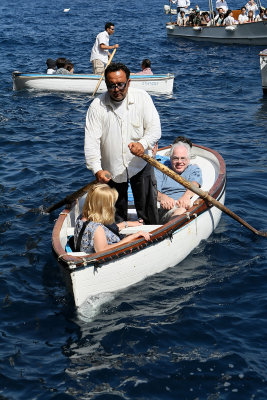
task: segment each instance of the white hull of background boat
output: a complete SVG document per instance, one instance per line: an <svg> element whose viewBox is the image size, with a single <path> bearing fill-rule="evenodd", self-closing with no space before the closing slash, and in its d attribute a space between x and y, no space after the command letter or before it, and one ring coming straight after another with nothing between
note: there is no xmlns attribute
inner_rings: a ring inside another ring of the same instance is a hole
<svg viewBox="0 0 267 400"><path fill-rule="evenodd" d="M261 76L263 93L266 94L267 94L267 49L266 49L259 53L260 57L260 64Z"/></svg>
<svg viewBox="0 0 267 400"><path fill-rule="evenodd" d="M74 204L70 210L66 209L59 215L54 227L52 237L52 245L59 262L63 267L64 272L69 288L73 295L76 306L81 306L88 297L97 295L101 293L118 291L136 283L152 275L162 271L181 262L192 250L198 246L201 240L207 239L218 225L221 215L221 211L199 199L195 195L195 201L188 213L178 217L166 224L153 226L145 225L141 228L152 233L151 241L147 242L140 239L125 245L119 245L111 250L90 255L85 253L66 252L65 249L69 235L73 235L75 220L81 211L85 195L78 203ZM221 156L216 152L200 146L193 146L193 152L197 157L192 161L201 167L203 175L203 190L207 190L216 199L223 203L225 198L225 165ZM129 234L141 229L140 227L123 229L122 233ZM166 154L170 149L163 149L158 153Z"/></svg>
<svg viewBox="0 0 267 400"><path fill-rule="evenodd" d="M99 75L74 74L66 75L62 75L56 74L52 75L33 73L21 73L17 71L12 72L13 84L13 90L29 89L41 91L71 92L88 94L92 94L94 91L100 78ZM168 95L173 93L174 74L159 74L157 75L131 75L131 86L137 88L142 89L153 94L164 94ZM102 93L107 90L104 79L103 79L98 89L97 94Z"/></svg>
<svg viewBox="0 0 267 400"><path fill-rule="evenodd" d="M267 21L260 21L260 22L241 24L230 26L201 26L197 27L187 26L178 26L177 24L167 23L166 26L167 34L171 36L200 41L205 41L228 44L264 45L267 45Z"/></svg>

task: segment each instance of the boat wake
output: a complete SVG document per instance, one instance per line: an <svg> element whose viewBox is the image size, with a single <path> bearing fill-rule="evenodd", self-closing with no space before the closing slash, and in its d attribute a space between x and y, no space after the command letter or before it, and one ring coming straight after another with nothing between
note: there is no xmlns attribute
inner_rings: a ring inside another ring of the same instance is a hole
<svg viewBox="0 0 267 400"><path fill-rule="evenodd" d="M100 293L100 294L93 296L89 296L83 304L79 307L78 306L77 314L79 319L85 322L91 322L96 316L100 314L102 305L111 302L115 297L115 293Z"/></svg>

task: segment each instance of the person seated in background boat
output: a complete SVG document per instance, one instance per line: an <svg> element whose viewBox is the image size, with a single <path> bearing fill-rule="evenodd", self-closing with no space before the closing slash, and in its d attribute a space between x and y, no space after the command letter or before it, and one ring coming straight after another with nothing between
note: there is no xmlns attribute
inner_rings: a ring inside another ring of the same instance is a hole
<svg viewBox="0 0 267 400"><path fill-rule="evenodd" d="M183 10L179 12L181 13L179 15L178 13L177 20L177 25L180 26L186 26L188 21L188 17L185 16L185 12Z"/></svg>
<svg viewBox="0 0 267 400"><path fill-rule="evenodd" d="M141 66L142 71L141 69L141 71L134 74L135 75L153 75L153 73L151 69L151 61L147 58L143 60Z"/></svg>
<svg viewBox="0 0 267 400"><path fill-rule="evenodd" d="M262 17L262 20L267 20L267 6L264 11L264 13Z"/></svg>
<svg viewBox="0 0 267 400"><path fill-rule="evenodd" d="M158 193L157 198L160 205L159 214L161 223L165 223L172 217L185 213L191 206L191 199L194 195L194 193L160 171L156 170L155 172L156 176ZM169 161L164 162L164 164L185 179L199 187L202 185L202 176L201 169L195 164L190 163L191 152L189 143L179 142L172 145Z"/></svg>
<svg viewBox="0 0 267 400"><path fill-rule="evenodd" d="M74 67L73 63L69 62L68 62L64 65L64 69L65 69L67 70L69 74L73 74L74 72Z"/></svg>
<svg viewBox="0 0 267 400"><path fill-rule="evenodd" d="M253 17L255 18L256 11L258 10L258 7L255 1L253 0L249 0L247 4L245 5L247 12L252 11L253 13Z"/></svg>
<svg viewBox="0 0 267 400"><path fill-rule="evenodd" d="M246 14L246 7L242 7L241 10L241 12L238 17L238 22L239 24L243 24L248 22L248 18Z"/></svg>
<svg viewBox="0 0 267 400"><path fill-rule="evenodd" d="M56 72L56 61L50 58L48 58L46 62L47 68L47 74L55 74Z"/></svg>
<svg viewBox="0 0 267 400"><path fill-rule="evenodd" d="M225 16L223 23L223 25L227 26L231 26L236 24L238 22L234 19L232 10L228 10Z"/></svg>
<svg viewBox="0 0 267 400"><path fill-rule="evenodd" d="M218 12L220 8L222 9L225 14L228 10L228 6L226 0L216 0L216 9Z"/></svg>
<svg viewBox="0 0 267 400"><path fill-rule="evenodd" d="M120 232L124 227L142 226L142 220L134 221L126 221L115 224L115 204L118 197L118 193L115 189L104 183L96 183L91 186L86 197L82 214L77 218L74 233L74 243L75 251L79 251L87 253L93 253L108 250L120 244L124 244L136 239L142 237L146 240L150 240L150 233L142 231L124 237L120 236Z"/></svg>
<svg viewBox="0 0 267 400"><path fill-rule="evenodd" d="M201 24L201 18L200 11L196 10L196 13L194 18L193 19L193 25L194 27L202 25Z"/></svg>
<svg viewBox="0 0 267 400"><path fill-rule="evenodd" d="M201 25L204 26L210 26L211 22L210 20L209 13L207 12L202 12L201 17Z"/></svg>
<svg viewBox="0 0 267 400"><path fill-rule="evenodd" d="M68 61L65 57L59 57L58 59L57 57L56 63L57 69L64 68L65 63Z"/></svg>
<svg viewBox="0 0 267 400"><path fill-rule="evenodd" d="M70 60L67 59L63 57L56 59L57 71L56 69L56 74L69 74L69 71L64 67L69 63L71 63Z"/></svg>
<svg viewBox="0 0 267 400"><path fill-rule="evenodd" d="M255 20L254 15L252 10L248 12L248 19L247 23L251 23L256 21Z"/></svg>
<svg viewBox="0 0 267 400"><path fill-rule="evenodd" d="M264 15L264 9L262 8L259 9L259 13L255 18L255 22L258 22L263 21L264 17L263 19ZM267 15L266 18L267 20Z"/></svg>
<svg viewBox="0 0 267 400"><path fill-rule="evenodd" d="M214 21L216 26L220 26L223 25L223 20L224 22L225 15L222 8L221 7L218 11L218 15L215 16Z"/></svg>
<svg viewBox="0 0 267 400"><path fill-rule="evenodd" d="M192 9L189 14L188 19L188 24L189 26L193 26L193 21L196 15L196 9Z"/></svg>
<svg viewBox="0 0 267 400"><path fill-rule="evenodd" d="M175 138L173 142L173 145L179 143L179 142L188 144L190 147L191 148L192 148L192 144L193 145L191 140L188 138L184 136L179 136Z"/></svg>

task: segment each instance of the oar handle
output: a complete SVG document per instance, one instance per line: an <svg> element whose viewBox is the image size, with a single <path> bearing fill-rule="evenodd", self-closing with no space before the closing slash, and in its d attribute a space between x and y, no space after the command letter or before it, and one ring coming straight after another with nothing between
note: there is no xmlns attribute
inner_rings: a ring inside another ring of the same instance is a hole
<svg viewBox="0 0 267 400"><path fill-rule="evenodd" d="M202 190L198 187L185 179L155 159L145 154L140 156L144 160L177 182L181 184L188 189L195 193L201 198L209 203L210 203L234 219L250 230L257 235L264 237L267 237L267 232L261 231L254 228L240 217L225 206L210 195L209 193Z"/></svg>
<svg viewBox="0 0 267 400"><path fill-rule="evenodd" d="M108 66L111 62L116 52L116 48L114 48L114 49L103 72L101 75L101 76L94 91L92 95L93 98L96 93L100 85L105 73L105 71Z"/></svg>

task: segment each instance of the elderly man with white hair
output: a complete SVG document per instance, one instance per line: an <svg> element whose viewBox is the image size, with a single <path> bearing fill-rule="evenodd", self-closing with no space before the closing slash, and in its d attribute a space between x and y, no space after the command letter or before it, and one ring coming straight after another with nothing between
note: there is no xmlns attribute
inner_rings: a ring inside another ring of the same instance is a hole
<svg viewBox="0 0 267 400"><path fill-rule="evenodd" d="M163 223L167 222L171 217L185 213L191 206L191 199L194 195L194 193L158 170L155 171L157 183L157 199L160 204L160 208L159 212L160 216L160 222ZM202 184L202 176L201 169L195 164L190 164L190 147L187 143L179 142L172 146L170 154L170 160L166 161L164 164L188 181L194 184L199 188Z"/></svg>

